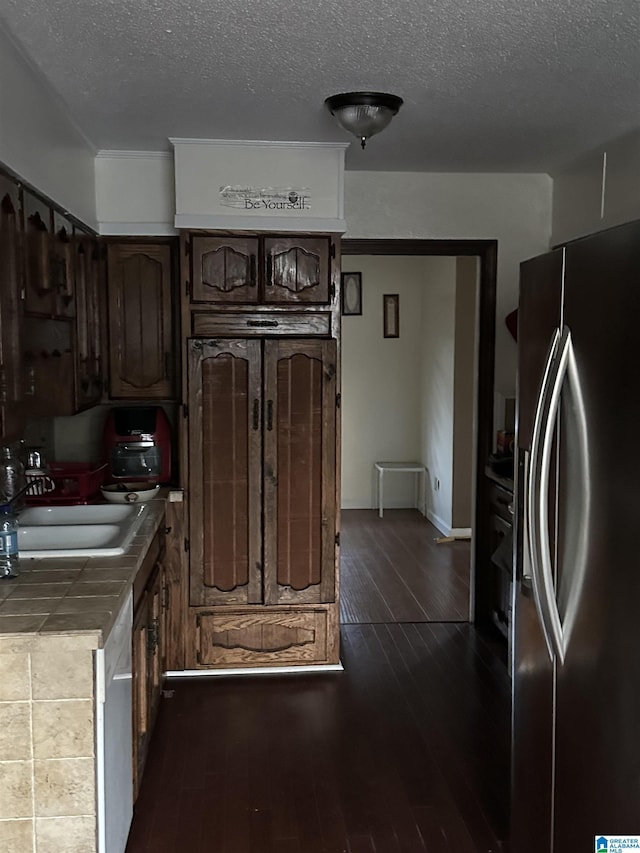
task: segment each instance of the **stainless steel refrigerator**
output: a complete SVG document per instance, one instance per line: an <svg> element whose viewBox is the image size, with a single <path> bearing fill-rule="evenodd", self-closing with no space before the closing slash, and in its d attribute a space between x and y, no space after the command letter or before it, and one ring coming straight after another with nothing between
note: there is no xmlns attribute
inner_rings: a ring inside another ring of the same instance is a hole
<svg viewBox="0 0 640 853"><path fill-rule="evenodd" d="M518 389L513 666L512 853L581 853L594 850L595 836L640 833L640 222L596 234L521 264Z"/></svg>

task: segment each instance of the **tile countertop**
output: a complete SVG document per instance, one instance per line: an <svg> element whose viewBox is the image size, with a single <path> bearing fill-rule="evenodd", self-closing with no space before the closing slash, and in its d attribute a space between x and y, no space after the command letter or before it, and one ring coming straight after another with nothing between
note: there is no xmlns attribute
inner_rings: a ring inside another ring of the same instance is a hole
<svg viewBox="0 0 640 853"><path fill-rule="evenodd" d="M17 578L0 580L0 653L8 646L19 650L46 642L48 649L52 642L62 648L99 648L103 646L164 516L168 489L162 489L159 497L149 502L147 515L126 554L116 557L25 559L20 560L20 573Z"/></svg>

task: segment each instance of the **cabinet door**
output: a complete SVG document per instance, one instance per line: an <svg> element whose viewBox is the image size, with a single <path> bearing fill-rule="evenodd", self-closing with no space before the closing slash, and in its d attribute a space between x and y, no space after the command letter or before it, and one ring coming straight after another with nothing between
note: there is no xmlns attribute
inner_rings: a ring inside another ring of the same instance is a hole
<svg viewBox="0 0 640 853"><path fill-rule="evenodd" d="M164 571L162 565L158 564L149 585L147 611L148 616L147 625L147 649L148 653L147 668L148 721L149 732L153 730L159 708L162 688L162 625L163 609L162 605L164 578Z"/></svg>
<svg viewBox="0 0 640 853"><path fill-rule="evenodd" d="M291 238L269 237L264 240L265 255L264 298L265 303L316 303L325 304L329 302L331 296L330 281L330 237L301 237Z"/></svg>
<svg viewBox="0 0 640 853"><path fill-rule="evenodd" d="M21 435L24 424L24 412L22 404L21 303L22 275L19 235L19 192L16 186L2 180L0 184L0 388L0 436L4 440L14 440Z"/></svg>
<svg viewBox="0 0 640 853"><path fill-rule="evenodd" d="M267 340L265 344L265 404L264 431L265 604L331 602L335 600L336 413L336 342L331 340Z"/></svg>
<svg viewBox="0 0 640 853"><path fill-rule="evenodd" d="M51 241L50 266L51 285L55 293L54 313L57 317L74 317L76 312L75 295L75 271L73 237L73 223L61 214L56 211L53 214L53 233Z"/></svg>
<svg viewBox="0 0 640 853"><path fill-rule="evenodd" d="M259 242L257 238L231 237L211 237L194 235L191 239L191 301L197 303L258 303L257 271Z"/></svg>
<svg viewBox="0 0 640 853"><path fill-rule="evenodd" d="M56 314L56 292L51 274L50 258L51 252L51 210L46 204L24 189L23 194L25 279L25 313L50 317Z"/></svg>
<svg viewBox="0 0 640 853"><path fill-rule="evenodd" d="M173 348L171 310L171 249L170 245L135 244L109 245L108 255L109 344L110 356L110 396L116 398L157 399L171 398L174 392Z"/></svg>
<svg viewBox="0 0 640 853"><path fill-rule="evenodd" d="M133 682L132 686L133 730L133 762L134 800L137 795L142 777L150 732L149 725L149 703L148 680L147 676L149 663L148 644L148 594L145 592L137 607L132 630L132 664Z"/></svg>
<svg viewBox="0 0 640 853"><path fill-rule="evenodd" d="M190 513L190 604L197 605L260 603L262 599L261 576L262 565L261 548L261 342L256 340L228 341L191 340L188 345Z"/></svg>
<svg viewBox="0 0 640 853"><path fill-rule="evenodd" d="M87 235L78 232L74 235L73 246L73 255L75 275L76 329L75 364L75 380L76 408L79 410L95 404L101 400L103 385L101 358L101 333L97 268L97 254L95 241Z"/></svg>

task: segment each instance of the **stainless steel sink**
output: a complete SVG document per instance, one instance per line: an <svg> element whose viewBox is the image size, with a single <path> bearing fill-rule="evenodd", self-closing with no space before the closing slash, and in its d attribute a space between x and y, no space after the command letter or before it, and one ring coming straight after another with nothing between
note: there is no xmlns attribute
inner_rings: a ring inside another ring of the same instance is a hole
<svg viewBox="0 0 640 853"><path fill-rule="evenodd" d="M146 515L147 506L107 505L88 505L61 507L30 507L19 513L18 544L21 558L30 558L118 556L126 552Z"/></svg>

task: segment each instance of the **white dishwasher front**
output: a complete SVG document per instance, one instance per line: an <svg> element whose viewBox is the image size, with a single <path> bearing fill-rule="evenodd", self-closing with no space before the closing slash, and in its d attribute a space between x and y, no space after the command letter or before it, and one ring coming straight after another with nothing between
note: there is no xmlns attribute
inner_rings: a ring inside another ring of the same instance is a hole
<svg viewBox="0 0 640 853"><path fill-rule="evenodd" d="M98 853L124 853L133 814L132 731L132 593L127 599L103 648L96 651L96 711L98 843Z"/></svg>

